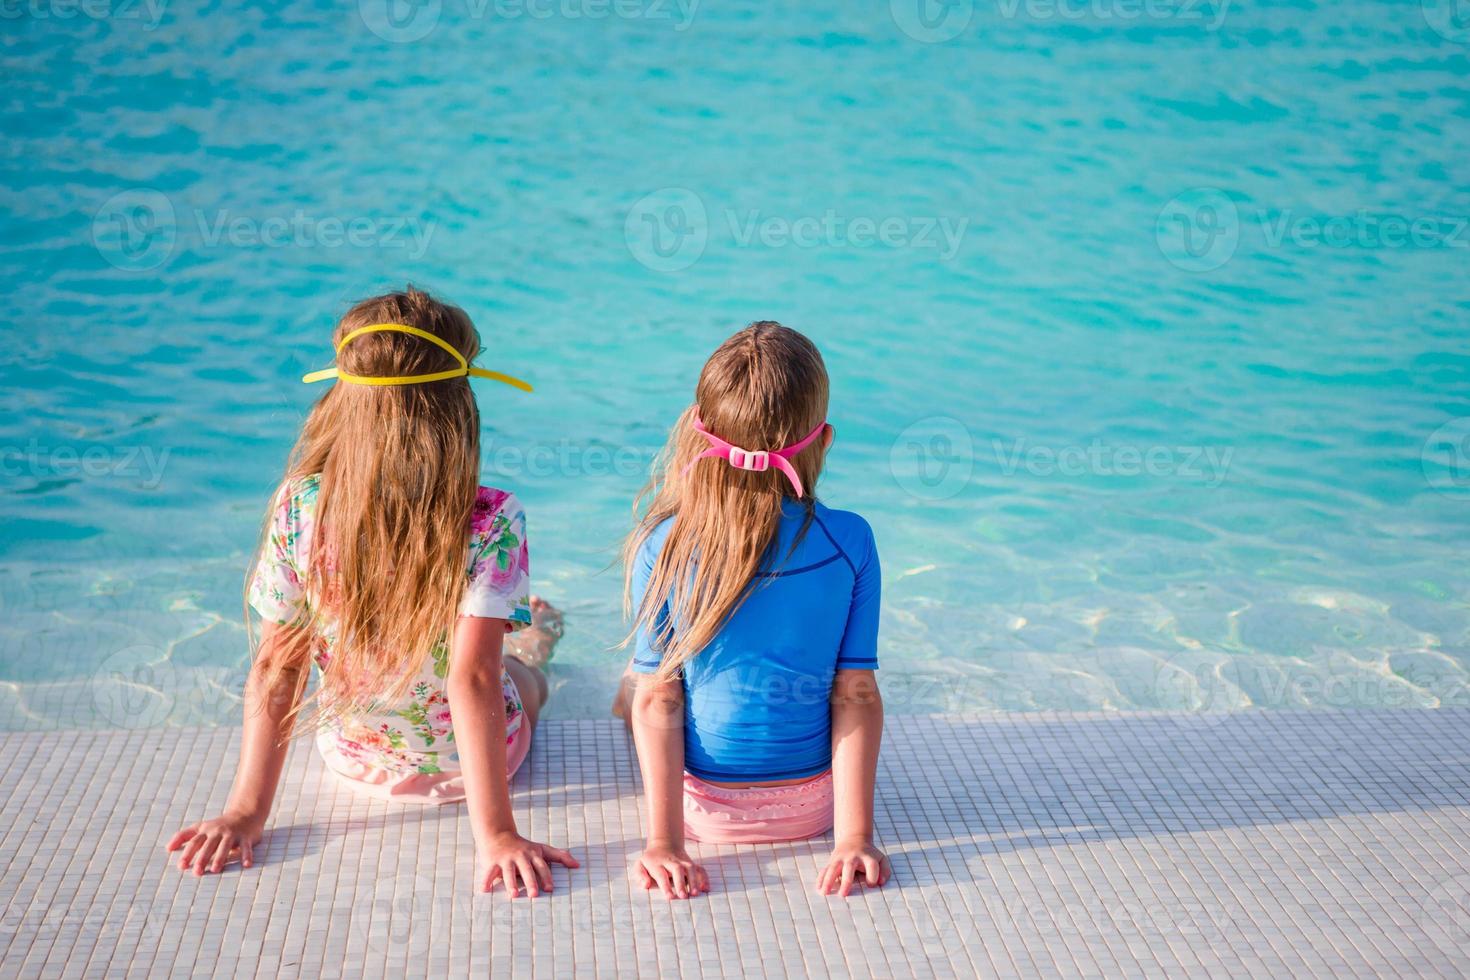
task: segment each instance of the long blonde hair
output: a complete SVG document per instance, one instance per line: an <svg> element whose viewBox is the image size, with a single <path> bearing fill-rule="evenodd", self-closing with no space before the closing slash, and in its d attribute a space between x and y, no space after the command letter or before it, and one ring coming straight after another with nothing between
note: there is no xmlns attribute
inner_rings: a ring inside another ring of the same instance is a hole
<svg viewBox="0 0 1470 980"><path fill-rule="evenodd" d="M337 637L316 696L319 718L342 717L378 698L402 696L435 645L445 641L467 580L470 519L478 488L480 456L479 413L467 377L400 386L368 386L338 382L313 406L291 453L275 508L302 477L320 474L314 535L303 583L311 619L286 635L287 647L263 667L268 691L289 671L296 670L296 711L305 706L306 659L321 637L315 628L330 618ZM480 352L480 336L465 312L410 286L406 290L364 300L345 313L333 332L334 347L348 332L371 323L396 323L419 328L445 340L470 361ZM421 338L399 332L378 332L357 337L338 353L338 366L346 373L363 376L406 376L456 368L450 353ZM255 560L266 546L273 513L268 514Z"/></svg>
<svg viewBox="0 0 1470 980"><path fill-rule="evenodd" d="M702 368L693 404L681 414L647 484L634 502L636 526L624 544L625 614L634 614L632 635L647 629L662 655L658 676L669 680L708 643L748 596L763 559L777 537L784 502L796 493L784 475L774 468L759 473L738 469L717 458L691 464L711 445L692 426L696 416L714 434L735 445L749 450L775 450L797 442L827 418L829 381L820 352L805 336L774 321L760 321L729 337ZM638 609L632 610L632 578L639 550L656 528L673 519ZM825 456L825 440L818 440L790 459L805 488L808 514Z"/></svg>

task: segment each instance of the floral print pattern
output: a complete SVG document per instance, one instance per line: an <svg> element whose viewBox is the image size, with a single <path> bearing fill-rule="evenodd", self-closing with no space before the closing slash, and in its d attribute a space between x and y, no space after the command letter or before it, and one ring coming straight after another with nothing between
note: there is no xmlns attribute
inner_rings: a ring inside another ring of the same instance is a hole
<svg viewBox="0 0 1470 980"><path fill-rule="evenodd" d="M450 646L442 638L430 651L406 697L393 704L379 700L354 717L329 721L325 734L343 758L397 774L454 772L459 768L445 683L449 672ZM524 510L512 493L480 486L472 513L466 588L459 607L459 615L505 619L517 630L530 624L529 565ZM311 598L305 594L302 571L308 564L320 478L314 474L283 487L273 512L268 536L249 589L250 604L266 619L282 625L303 625L313 621ZM502 673L508 746L525 720L518 691L508 674ZM335 626L329 620L315 625L322 639L315 660L319 671L328 669L336 636Z"/></svg>

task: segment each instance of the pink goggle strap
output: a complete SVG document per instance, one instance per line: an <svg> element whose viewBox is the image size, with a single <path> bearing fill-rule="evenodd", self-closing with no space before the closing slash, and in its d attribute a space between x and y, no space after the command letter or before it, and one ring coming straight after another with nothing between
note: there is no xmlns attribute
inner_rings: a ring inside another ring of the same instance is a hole
<svg viewBox="0 0 1470 980"><path fill-rule="evenodd" d="M747 450L733 445L709 431L696 415L692 423L695 430L709 441L710 447L685 467L684 473L698 461L707 458L722 458L735 468L753 472L762 472L774 466L786 476L799 498L804 497L804 488L801 479L789 460L817 439L827 426L826 420L820 423L800 441L778 450Z"/></svg>

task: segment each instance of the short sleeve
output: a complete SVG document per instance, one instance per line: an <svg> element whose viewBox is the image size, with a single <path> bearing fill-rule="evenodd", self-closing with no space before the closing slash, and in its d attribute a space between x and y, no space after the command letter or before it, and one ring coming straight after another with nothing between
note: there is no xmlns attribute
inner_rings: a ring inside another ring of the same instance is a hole
<svg viewBox="0 0 1470 980"><path fill-rule="evenodd" d="M658 633L667 621L667 606L661 606L651 629L646 624L640 625L635 635L632 668L635 673L648 674L657 672L662 660L662 652L653 646ZM635 559L631 583L631 599L635 612L641 608L652 574L654 564L661 549L654 539L662 535L652 534L642 544Z"/></svg>
<svg viewBox="0 0 1470 980"><path fill-rule="evenodd" d="M836 663L836 669L870 670L878 668L877 646L881 593L881 569L875 543L870 529L865 526L865 547L859 555L854 555L854 584L847 620Z"/></svg>
<svg viewBox="0 0 1470 980"><path fill-rule="evenodd" d="M469 580L458 610L460 616L503 619L509 621L512 631L531 625L529 561L525 513L516 496L504 491L481 487L474 506L471 531Z"/></svg>
<svg viewBox="0 0 1470 980"><path fill-rule="evenodd" d="M302 531L302 511L299 498L289 486L283 486L273 503L269 527L253 573L248 594L250 605L267 621L282 625L296 624L306 620L307 608L301 571L297 556L297 547Z"/></svg>

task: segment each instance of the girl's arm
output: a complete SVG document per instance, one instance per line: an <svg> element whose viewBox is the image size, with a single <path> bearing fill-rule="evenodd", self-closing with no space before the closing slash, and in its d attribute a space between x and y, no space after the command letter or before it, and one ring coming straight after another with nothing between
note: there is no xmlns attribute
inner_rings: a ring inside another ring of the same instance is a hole
<svg viewBox="0 0 1470 980"><path fill-rule="evenodd" d="M289 747L291 713L295 710L302 690L301 672L310 668L304 663L287 667L273 688L266 681L272 662L290 649L291 629L266 622L262 628L262 641L247 681L244 700L243 734L237 775L224 813L220 817L190 825L177 832L165 845L168 852L184 849L179 864L181 870L192 868L196 876L219 871L236 856L245 868L253 866L253 847L262 839ZM296 644L297 650L306 650L305 644Z"/></svg>
<svg viewBox="0 0 1470 980"><path fill-rule="evenodd" d="M505 704L502 685L503 649L507 620L462 616L455 627L446 690L449 701L477 855L476 891L489 892L495 881L501 879L512 898L518 893L518 881L530 898L553 890L550 861L573 869L580 864L569 852L520 837L512 812L507 773Z"/></svg>
<svg viewBox="0 0 1470 980"><path fill-rule="evenodd" d="M684 693L682 680L659 680L643 674L640 678L632 705L631 725L639 758L649 810L649 831L646 847L632 869L633 876L647 889L659 886L667 898L688 898L710 890L706 871L690 859L685 846L683 812L684 738Z"/></svg>
<svg viewBox="0 0 1470 980"><path fill-rule="evenodd" d="M819 894L830 894L835 887L844 898L860 876L868 885L882 886L892 875L888 858L873 845L873 803L884 710L873 670L842 669L836 672L832 696L833 773L835 805L834 850L818 881Z"/></svg>

